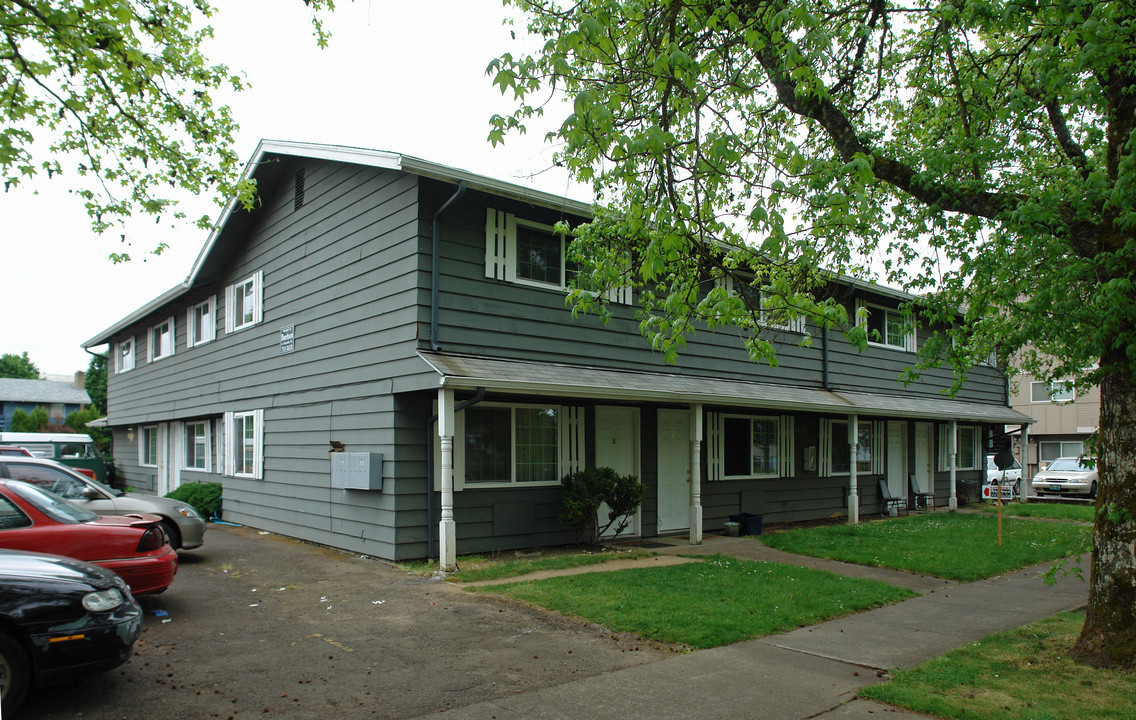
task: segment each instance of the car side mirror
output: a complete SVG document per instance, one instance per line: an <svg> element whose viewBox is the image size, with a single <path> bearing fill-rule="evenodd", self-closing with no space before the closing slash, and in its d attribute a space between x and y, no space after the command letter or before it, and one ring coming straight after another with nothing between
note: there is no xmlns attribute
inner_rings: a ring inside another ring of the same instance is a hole
<svg viewBox="0 0 1136 720"><path fill-rule="evenodd" d="M102 494L96 489L92 487L87 486L83 488L82 493L83 498L87 500L96 500L102 498Z"/></svg>

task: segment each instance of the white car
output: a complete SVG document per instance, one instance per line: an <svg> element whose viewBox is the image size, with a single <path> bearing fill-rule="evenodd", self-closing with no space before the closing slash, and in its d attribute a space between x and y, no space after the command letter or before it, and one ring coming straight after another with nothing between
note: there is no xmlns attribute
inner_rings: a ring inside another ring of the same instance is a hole
<svg viewBox="0 0 1136 720"><path fill-rule="evenodd" d="M996 499L997 495L996 487L1002 485L1002 500L1007 501L1014 499L1017 495L1022 475L1022 467L1015 457L1011 466L1003 471L997 467L994 454L986 455L986 467L982 491L982 500Z"/></svg>
<svg viewBox="0 0 1136 720"><path fill-rule="evenodd" d="M1036 474L1031 481L1035 494L1083 495L1095 500L1097 490L1098 474L1095 463L1091 459L1085 458L1092 467L1082 464L1082 457L1071 456L1059 458L1051 462L1046 469Z"/></svg>

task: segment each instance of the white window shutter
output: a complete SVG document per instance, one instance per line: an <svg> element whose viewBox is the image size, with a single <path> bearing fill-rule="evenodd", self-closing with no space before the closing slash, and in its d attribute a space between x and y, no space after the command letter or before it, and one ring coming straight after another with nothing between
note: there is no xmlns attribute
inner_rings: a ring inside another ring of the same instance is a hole
<svg viewBox="0 0 1136 720"><path fill-rule="evenodd" d="M174 355L176 351L176 327L175 316L171 315L168 320L169 324L170 342L169 355Z"/></svg>
<svg viewBox="0 0 1136 720"><path fill-rule="evenodd" d="M559 415L560 419L559 424L560 441L559 446L559 472L561 476L580 471L584 465L584 451L585 427L584 408L579 406L561 406Z"/></svg>
<svg viewBox="0 0 1136 720"><path fill-rule="evenodd" d="M917 335L917 331L913 324L908 328L904 338L904 350L911 353L917 352L917 344L918 340Z"/></svg>
<svg viewBox="0 0 1136 720"><path fill-rule="evenodd" d="M886 423L883 421L873 421L872 426L872 445L871 474L883 474L886 469Z"/></svg>
<svg viewBox="0 0 1136 720"><path fill-rule="evenodd" d="M265 294L264 290L263 271L257 271L254 276L254 293L253 324L260 323L263 319L263 313Z"/></svg>
<svg viewBox="0 0 1136 720"><path fill-rule="evenodd" d="M938 428L938 454L937 471L944 472L949 470L949 446L948 442L949 426L941 424Z"/></svg>
<svg viewBox="0 0 1136 720"><path fill-rule="evenodd" d="M255 426L255 444L253 476L257 479L263 479L264 451L264 410L256 410L253 415Z"/></svg>
<svg viewBox="0 0 1136 720"><path fill-rule="evenodd" d="M794 455L795 443L795 417L791 415L781 415L779 422L779 437L780 477L795 478L795 459Z"/></svg>
<svg viewBox="0 0 1136 720"><path fill-rule="evenodd" d="M855 301L854 325L866 325L867 323L869 311L865 303L862 299L858 298Z"/></svg>
<svg viewBox="0 0 1136 720"><path fill-rule="evenodd" d="M228 285L225 290L225 309L226 313L225 322L225 329L226 333L232 333L235 328L235 285Z"/></svg>
<svg viewBox="0 0 1136 720"><path fill-rule="evenodd" d="M724 472L722 464L723 456L722 422L720 413L711 412L707 414L706 437L708 481L717 481L722 480Z"/></svg>
<svg viewBox="0 0 1136 720"><path fill-rule="evenodd" d="M632 301L632 290L630 286L622 286L609 289L606 294L606 297L609 302L626 305L630 305Z"/></svg>
<svg viewBox="0 0 1136 720"><path fill-rule="evenodd" d="M515 280L515 269L512 261L515 250L515 217L508 212L487 208L485 248L485 275L490 278L501 280Z"/></svg>
<svg viewBox="0 0 1136 720"><path fill-rule="evenodd" d="M224 465L223 474L227 476L233 476L235 469L235 461L233 444L234 420L234 414L231 412L225 412L223 418L223 430L222 437Z"/></svg>
<svg viewBox="0 0 1136 720"><path fill-rule="evenodd" d="M195 306L191 305L188 309L186 314L187 340L187 348L191 348L198 343L198 338L196 337L194 320Z"/></svg>

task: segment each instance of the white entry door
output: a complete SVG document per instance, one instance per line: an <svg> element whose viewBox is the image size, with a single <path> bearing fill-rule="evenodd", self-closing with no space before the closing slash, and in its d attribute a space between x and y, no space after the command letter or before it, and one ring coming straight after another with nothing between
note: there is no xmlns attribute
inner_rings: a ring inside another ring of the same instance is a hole
<svg viewBox="0 0 1136 720"><path fill-rule="evenodd" d="M639 457L639 412L637 408L612 407L596 407L596 467L612 467L619 475L633 475L640 478ZM641 534L640 519L641 511L637 511L631 522L621 535L628 536ZM601 524L606 524L608 508L605 504L600 510ZM612 535L613 527L606 535Z"/></svg>
<svg viewBox="0 0 1136 720"><path fill-rule="evenodd" d="M902 421L887 421L887 481L889 489L894 496L901 497L908 497L907 479L908 467L907 440L907 423Z"/></svg>
<svg viewBox="0 0 1136 720"><path fill-rule="evenodd" d="M688 529L690 524L690 484L691 478L690 455L690 413L686 410L659 409L658 414L658 513L657 528L659 532L664 532Z"/></svg>

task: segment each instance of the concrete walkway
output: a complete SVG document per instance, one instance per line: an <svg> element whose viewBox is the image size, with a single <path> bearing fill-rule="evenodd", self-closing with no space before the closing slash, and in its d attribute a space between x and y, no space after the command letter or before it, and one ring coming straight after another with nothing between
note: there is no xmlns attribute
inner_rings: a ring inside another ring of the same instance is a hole
<svg viewBox="0 0 1136 720"><path fill-rule="evenodd" d="M511 697L450 710L430 717L487 720L594 720L735 718L848 720L923 717L854 697L861 687L878 682L886 670L908 668L997 631L1024 625L1058 612L1079 608L1087 602L1088 584L1075 577L1065 577L1050 587L1039 578L1047 566L1040 566L973 583L955 583L936 578L794 555L770 549L750 538L708 537L700 547L679 539L652 539L651 549L662 554L715 554L792 563L859 577L870 577L913 589L922 595L907 601L774 636L696 652Z"/></svg>

